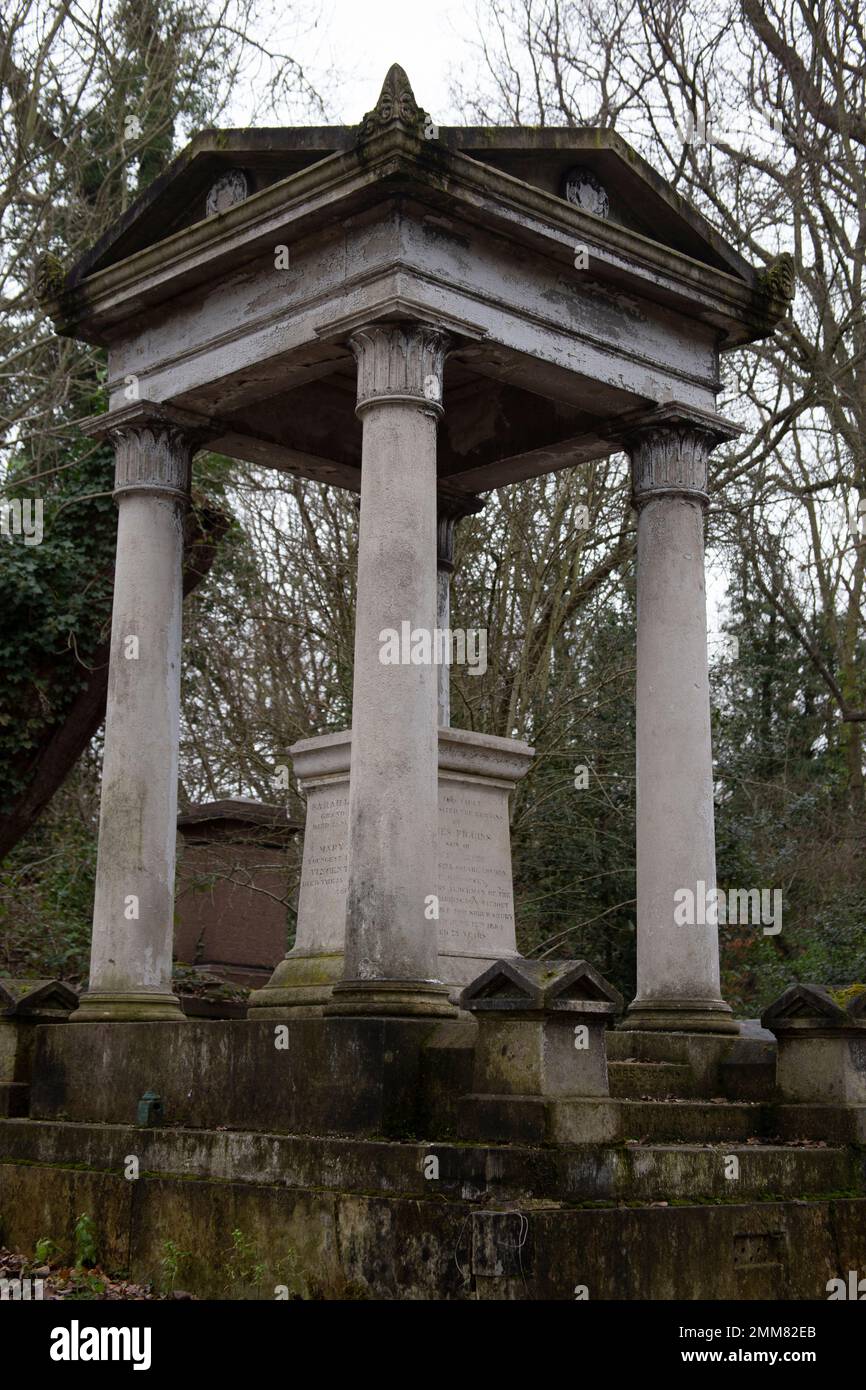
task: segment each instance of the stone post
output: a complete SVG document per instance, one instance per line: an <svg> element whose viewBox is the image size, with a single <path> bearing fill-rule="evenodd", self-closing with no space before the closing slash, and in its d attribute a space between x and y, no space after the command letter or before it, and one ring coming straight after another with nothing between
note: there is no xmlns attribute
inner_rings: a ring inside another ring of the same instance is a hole
<svg viewBox="0 0 866 1390"><path fill-rule="evenodd" d="M672 404L658 409L632 426L623 438L631 458L635 506L638 510L636 739L637 805L637 992L622 1026L626 1028L735 1033L738 1027L720 993L718 930L716 922L701 920L702 889L715 889L714 816L704 568L704 513L708 504L707 467L709 453L717 444L739 432L716 415ZM697 921L680 925L674 914L683 900L682 889L692 892Z"/></svg>
<svg viewBox="0 0 866 1390"><path fill-rule="evenodd" d="M558 1096L609 1096L609 1082L604 1033L624 1003L618 992L586 961L528 960L498 961L464 990L461 997L462 1008L476 1016L480 1027L475 1047L473 1091L477 1093Z"/></svg>
<svg viewBox="0 0 866 1390"><path fill-rule="evenodd" d="M161 410L141 402L105 424L116 451L115 497L118 504L118 525L90 981L73 1021L181 1020L184 1016L171 989L177 795L183 547L183 519L189 496L192 438Z"/></svg>
<svg viewBox="0 0 866 1390"><path fill-rule="evenodd" d="M457 518L447 512L443 515L441 511L438 518L437 571L437 626L443 631L450 631L450 597L451 575L453 571L453 538ZM450 726L450 664L444 660L438 668L437 702L438 706L438 726L446 728Z"/></svg>
<svg viewBox="0 0 866 1390"><path fill-rule="evenodd" d="M860 986L831 992L821 986L799 983L791 986L764 1011L760 1023L777 1037L776 1084L778 1099L788 1104L827 1106L847 1105L859 1108L857 1118L866 1120L866 994Z"/></svg>
<svg viewBox="0 0 866 1390"><path fill-rule="evenodd" d="M450 630L450 604L451 578L454 568L454 539L457 523L466 516L481 511L484 505L482 499L466 494L458 494L456 490L447 490L445 485L440 484L437 501L437 625L442 632ZM443 661L438 669L438 722L440 728L450 728L450 664Z"/></svg>
<svg viewBox="0 0 866 1390"><path fill-rule="evenodd" d="M450 1015L456 1012L439 977L435 920L438 815L437 674L432 645L437 613L436 431L440 415L446 339L440 330L425 325L380 323L358 330L350 341L358 366L358 414L363 423L361 511L359 541L349 819L349 858L344 979L336 984L325 1012L341 1014ZM384 659L386 635L402 647L395 663Z"/></svg>

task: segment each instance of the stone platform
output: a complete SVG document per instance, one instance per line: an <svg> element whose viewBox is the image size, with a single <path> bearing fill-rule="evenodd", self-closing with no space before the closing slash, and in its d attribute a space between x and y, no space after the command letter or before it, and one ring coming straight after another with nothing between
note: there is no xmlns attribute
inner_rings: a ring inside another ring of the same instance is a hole
<svg viewBox="0 0 866 1390"><path fill-rule="evenodd" d="M739 1199L725 1198L721 1187L722 1152L709 1149L566 1154L462 1145L287 1138L265 1134L138 1129L132 1126L90 1126L17 1120L0 1125L3 1241L27 1249L48 1233L62 1249L71 1243L71 1224L82 1211L94 1215L101 1261L159 1285L167 1240L188 1253L177 1284L201 1296L274 1298L276 1287L297 1280L305 1296L389 1299L575 1299L580 1285L592 1299L826 1299L826 1281L866 1261L866 1197L843 1196L839 1184L853 1179L849 1161L830 1151L820 1154L820 1192L801 1199L808 1155L802 1150L749 1150L743 1159L756 1160L756 1180ZM224 1274L234 1231L240 1231L262 1269L261 1278L227 1288ZM683 1174L692 1157L703 1165L703 1193L684 1192ZM141 1175L132 1183L122 1173L130 1154L140 1157ZM439 1161L439 1179L425 1178L432 1157Z"/></svg>
<svg viewBox="0 0 866 1390"><path fill-rule="evenodd" d="M188 1254L178 1285L204 1296L273 1298L283 1284L307 1297L573 1299L581 1285L591 1298L825 1298L827 1280L866 1266L866 1107L798 1105L711 1096L729 1053L748 1040L726 1039L708 1075L706 1041L678 1037L673 1050L699 1061L616 1061L616 1054L635 1050L635 1035L608 1034L616 1097L537 1099L538 1129L525 1136L526 1098L471 1095L475 1022L335 1018L169 1024L80 1024L37 1028L29 1117L0 1120L0 1236L25 1250L47 1234L63 1249L82 1210L97 1220L102 1261L129 1269L134 1278L159 1283L167 1240ZM225 1272L233 1231L240 1231L260 1270L229 1289ZM672 1067L666 1078L689 1095L645 1098L646 1068ZM138 1103L147 1090L161 1097L166 1123L138 1125ZM131 1155L137 1159L139 1177L124 1177ZM658 1035L644 1044L638 1048L658 1052Z"/></svg>

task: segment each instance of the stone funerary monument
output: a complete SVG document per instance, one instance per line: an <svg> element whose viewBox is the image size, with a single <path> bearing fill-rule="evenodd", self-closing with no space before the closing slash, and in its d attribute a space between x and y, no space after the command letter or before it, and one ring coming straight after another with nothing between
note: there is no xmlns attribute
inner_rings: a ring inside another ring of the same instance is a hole
<svg viewBox="0 0 866 1390"><path fill-rule="evenodd" d="M674 923L676 889L716 881L703 536L710 452L739 431L716 411L720 353L767 336L789 309L789 268L754 269L611 130L435 128L396 66L360 126L204 132L70 271L50 308L57 330L108 347L110 407L86 428L115 444L118 545L90 986L65 1024L10 995L7 1094L0 1171L15 1240L41 1236L46 1213L99 1209L104 1241L140 1277L154 1277L168 1233L190 1252L185 1286L214 1292L217 1232L247 1230L273 1286L290 1249L305 1289L391 1298L604 1297L814 1297L838 1264L866 1267L866 1221L855 1145L866 1138L863 1011L816 990L785 995L766 1020L777 1037L744 1035L720 993L717 928ZM291 750L308 809L297 943L239 1021L185 1021L171 989L183 532L194 454L204 448L361 495L352 729L307 740ZM533 763L526 744L450 728L446 669L380 661L381 631L447 629L454 528L493 490L618 451L629 453L637 514L637 993L628 1008L588 961L522 961L516 948L508 837L508 794ZM118 1166L133 1142L142 1162L133 1223ZM800 1082L817 1055L832 1105ZM723 1159L741 1155L736 1201ZM128 635L138 636L139 661L123 658Z"/></svg>

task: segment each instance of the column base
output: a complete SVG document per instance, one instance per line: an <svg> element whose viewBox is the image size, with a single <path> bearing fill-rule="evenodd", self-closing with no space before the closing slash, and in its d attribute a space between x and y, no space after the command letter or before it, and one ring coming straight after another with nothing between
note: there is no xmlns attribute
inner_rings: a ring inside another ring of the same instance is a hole
<svg viewBox="0 0 866 1390"><path fill-rule="evenodd" d="M78 1009L70 1015L69 1022L83 1022L88 1023L109 1021L126 1022L149 1021L186 1021L180 1002L176 996L170 993L113 993L87 992L81 998Z"/></svg>
<svg viewBox="0 0 866 1390"><path fill-rule="evenodd" d="M730 1006L722 1000L691 999L645 1000L635 999L617 1028L624 1031L650 1031L697 1032L724 1034L738 1034L740 1024L733 1016Z"/></svg>
<svg viewBox="0 0 866 1390"><path fill-rule="evenodd" d="M268 983L251 994L248 1003L248 1017L259 1020L278 1019L289 1017L320 1017L331 998L332 988L342 980L344 965L343 952L304 955L289 955L277 965Z"/></svg>
<svg viewBox="0 0 866 1390"><path fill-rule="evenodd" d="M449 998L449 986L436 981L384 980L351 980L335 983L330 1001L323 1009L325 1016L368 1016L373 1015L399 1017L457 1017L459 1011Z"/></svg>

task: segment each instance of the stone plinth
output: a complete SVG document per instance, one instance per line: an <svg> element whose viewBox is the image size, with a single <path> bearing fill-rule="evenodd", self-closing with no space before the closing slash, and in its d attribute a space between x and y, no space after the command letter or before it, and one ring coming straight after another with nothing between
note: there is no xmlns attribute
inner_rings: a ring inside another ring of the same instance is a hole
<svg viewBox="0 0 866 1390"><path fill-rule="evenodd" d="M866 992L860 993L844 1008L826 989L816 985L798 984L788 988L762 1015L761 1024L776 1036L778 1043L776 1082L781 1099L798 1104L843 1105L866 1105Z"/></svg>
<svg viewBox="0 0 866 1390"><path fill-rule="evenodd" d="M455 994L494 961L517 956L512 886L508 800L511 791L528 770L534 753L525 743L453 728L439 729L439 920L430 924L438 929L440 973ZM278 966L268 986L251 997L251 1009L266 1009L265 1018L288 1012L317 1015L330 998L332 984L342 979L348 856L347 846L351 731L301 741L291 749L295 770L308 803L295 947Z"/></svg>
<svg viewBox="0 0 866 1390"><path fill-rule="evenodd" d="M198 805L177 818L183 849L178 862L174 954L177 961L197 966L230 982L253 987L265 984L287 946L286 898L289 878L286 845L303 827L288 820L285 808L242 798Z"/></svg>
<svg viewBox="0 0 866 1390"><path fill-rule="evenodd" d="M462 1007L476 1016L479 1027L473 1083L476 1094L605 1097L609 1092L604 1031L622 1007L622 997L585 961L521 961L500 961L462 992Z"/></svg>

